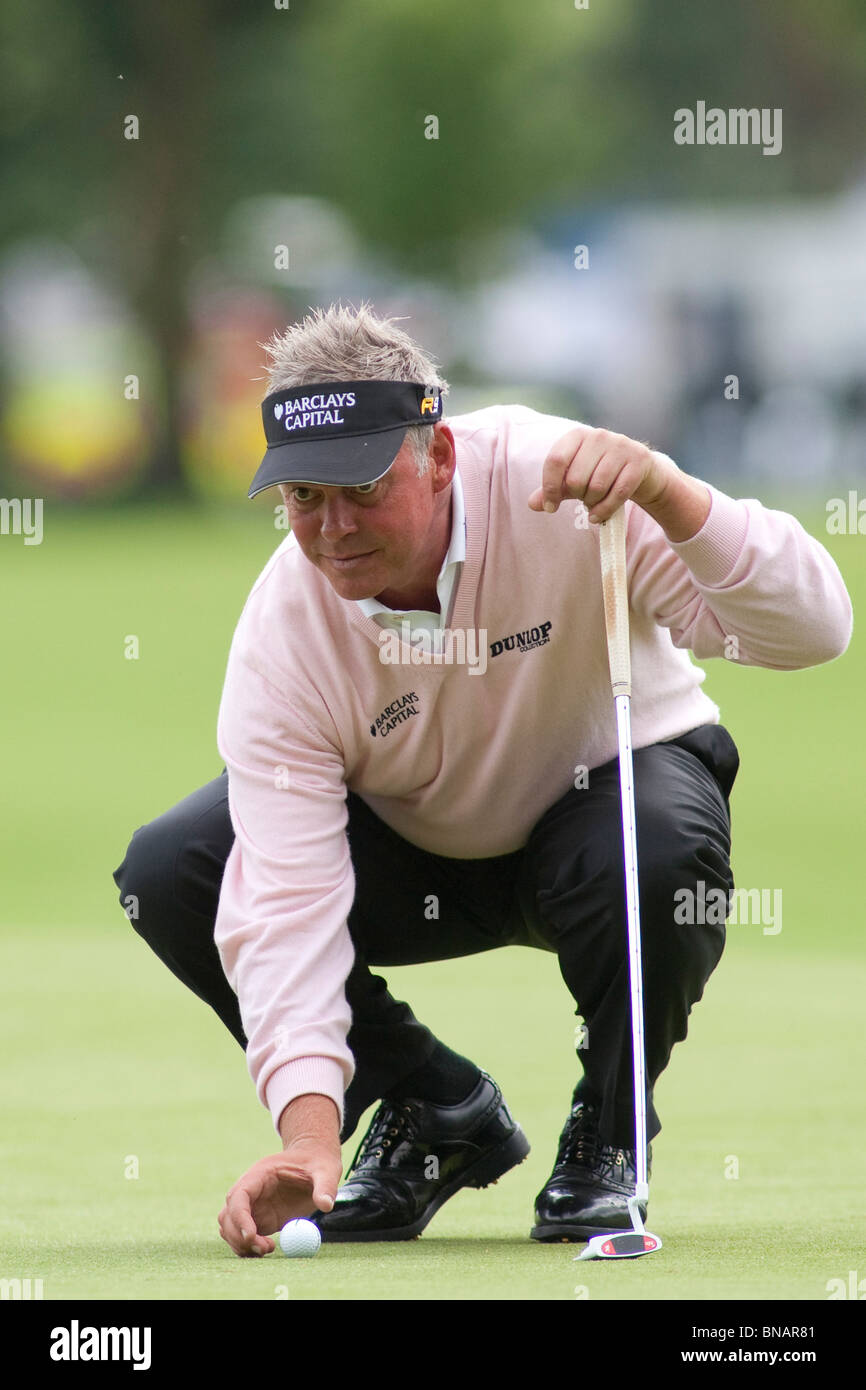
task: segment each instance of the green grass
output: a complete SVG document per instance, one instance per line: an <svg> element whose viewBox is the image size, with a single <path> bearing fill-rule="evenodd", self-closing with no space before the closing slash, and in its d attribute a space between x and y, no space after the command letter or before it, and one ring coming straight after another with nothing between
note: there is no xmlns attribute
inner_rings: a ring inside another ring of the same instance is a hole
<svg viewBox="0 0 866 1390"><path fill-rule="evenodd" d="M516 948L483 958L390 972L429 1024L496 1074L534 1147L526 1162L485 1192L462 1192L443 1208L420 1241L390 1246L325 1246L315 1262L237 1261L218 1237L214 1220L227 1187L248 1164L276 1147L267 1116L252 1093L240 1051L121 924L115 932L17 934L6 948L4 1112L2 1274L44 1279L46 1298L273 1299L282 1284L293 1298L573 1299L578 1285L591 1297L812 1299L825 1297L826 1282L862 1265L862 1237L858 1230L863 1134L851 1115L861 1092L863 966L778 961L735 945L693 1017L692 1031L656 1090L665 1128L655 1143L651 1226L666 1242L663 1256L631 1265L573 1264L576 1246L539 1246L528 1239L533 1199L548 1173L572 1078L569 1045L573 1019L552 958ZM479 1017L478 997L497 1002ZM138 1178L125 1177L135 1159Z"/></svg>
<svg viewBox="0 0 866 1390"><path fill-rule="evenodd" d="M866 1131L862 1106L866 964L862 947L861 833L863 658L857 640L842 662L787 675L707 662L707 684L740 748L743 764L733 801L737 883L783 889L783 930L766 936L758 926L731 927L727 952L655 1092L664 1127L655 1144L650 1226L662 1236L666 1250L652 1261L574 1265L575 1246L539 1246L528 1239L534 1196L549 1172L574 1075L572 1006L551 956L518 949L387 973L391 985L442 1038L495 1074L534 1147L526 1162L485 1192L460 1192L436 1217L420 1240L400 1245L326 1246L314 1261L237 1261L218 1237L215 1220L227 1188L252 1161L277 1147L269 1117L256 1100L241 1053L214 1017L160 966L126 923L111 878L132 831L220 771L214 729L228 642L251 583L278 539L260 511L251 518L205 512L48 513L41 548L4 540L6 734L4 747L2 1028L0 1277L43 1278L46 1299L414 1299L575 1300L581 1288L590 1299L825 1299L827 1281L863 1267L860 1190ZM817 512L809 526L837 557L857 608L866 583L866 559L859 538L825 538ZM139 636L140 660L123 660L124 638Z"/></svg>

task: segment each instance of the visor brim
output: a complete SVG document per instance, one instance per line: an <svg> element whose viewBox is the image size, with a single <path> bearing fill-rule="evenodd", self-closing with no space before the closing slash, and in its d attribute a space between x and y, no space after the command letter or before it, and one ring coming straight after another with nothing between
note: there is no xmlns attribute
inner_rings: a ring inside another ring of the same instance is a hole
<svg viewBox="0 0 866 1390"><path fill-rule="evenodd" d="M389 470L401 448L408 429L402 424L397 429L360 436L290 442L268 448L252 482L248 495L250 499L269 487L282 483L298 483L350 487L355 487L376 481Z"/></svg>

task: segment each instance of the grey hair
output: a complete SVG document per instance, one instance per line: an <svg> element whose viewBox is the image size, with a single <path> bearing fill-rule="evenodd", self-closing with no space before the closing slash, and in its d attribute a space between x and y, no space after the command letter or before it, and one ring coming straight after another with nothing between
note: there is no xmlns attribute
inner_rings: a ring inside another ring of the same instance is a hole
<svg viewBox="0 0 866 1390"><path fill-rule="evenodd" d="M398 319L378 317L365 300L357 308L333 304L327 309L314 309L302 320L290 326L284 334L275 333L267 343L260 344L269 355L267 395L277 390L332 381L371 380L413 381L440 388L444 398L449 388L433 361L397 324ZM427 473L434 425L409 426L405 438L410 442L419 477Z"/></svg>

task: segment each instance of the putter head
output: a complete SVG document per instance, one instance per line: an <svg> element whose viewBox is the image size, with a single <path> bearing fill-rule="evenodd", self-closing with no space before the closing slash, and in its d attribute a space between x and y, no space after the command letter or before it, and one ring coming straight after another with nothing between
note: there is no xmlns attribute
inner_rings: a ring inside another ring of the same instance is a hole
<svg viewBox="0 0 866 1390"><path fill-rule="evenodd" d="M645 1230L640 1210L640 1200L648 1199L648 1186L644 1183L638 1185L635 1194L629 1198L627 1204L632 1223L632 1230L594 1236L588 1241L586 1249L574 1260L631 1258L654 1252L662 1248L661 1239Z"/></svg>
<svg viewBox="0 0 866 1390"><path fill-rule="evenodd" d="M652 1253L662 1248L662 1242L660 1238L644 1230L638 1231L632 1230L591 1237L586 1247L574 1260L631 1258L642 1255Z"/></svg>

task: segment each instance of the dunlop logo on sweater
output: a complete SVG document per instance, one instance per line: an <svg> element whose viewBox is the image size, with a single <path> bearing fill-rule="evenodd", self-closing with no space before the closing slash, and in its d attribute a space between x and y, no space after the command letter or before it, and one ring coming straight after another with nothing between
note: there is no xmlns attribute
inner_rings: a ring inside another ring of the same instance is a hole
<svg viewBox="0 0 866 1390"><path fill-rule="evenodd" d="M552 622L548 621L530 629L509 635L490 644L491 659L506 651L516 649L524 651L539 647L549 642L549 633L552 626Z"/></svg>

